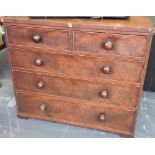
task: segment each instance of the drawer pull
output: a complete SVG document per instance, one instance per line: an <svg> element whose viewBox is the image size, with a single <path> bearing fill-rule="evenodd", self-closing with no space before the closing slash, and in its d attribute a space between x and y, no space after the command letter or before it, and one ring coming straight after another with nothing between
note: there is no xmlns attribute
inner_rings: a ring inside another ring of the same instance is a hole
<svg viewBox="0 0 155 155"><path fill-rule="evenodd" d="M104 48L108 50L112 49L113 48L113 44L112 40L107 40L104 44Z"/></svg>
<svg viewBox="0 0 155 155"><path fill-rule="evenodd" d="M108 74L109 74L111 70L110 66L106 65L102 67L102 69L103 73Z"/></svg>
<svg viewBox="0 0 155 155"><path fill-rule="evenodd" d="M41 81L37 83L37 87L39 88L43 88L45 86L44 82Z"/></svg>
<svg viewBox="0 0 155 155"><path fill-rule="evenodd" d="M47 108L48 107L44 104L41 104L39 107L40 111L45 111Z"/></svg>
<svg viewBox="0 0 155 155"><path fill-rule="evenodd" d="M103 98L107 98L108 96L108 91L106 90L102 90L100 93L101 97Z"/></svg>
<svg viewBox="0 0 155 155"><path fill-rule="evenodd" d="M41 66L43 64L43 60L41 59L37 59L36 58L35 63L37 66Z"/></svg>
<svg viewBox="0 0 155 155"><path fill-rule="evenodd" d="M105 114L100 114L99 116L99 120L103 122L105 121Z"/></svg>
<svg viewBox="0 0 155 155"><path fill-rule="evenodd" d="M37 34L33 36L33 41L37 43L41 41L41 35Z"/></svg>

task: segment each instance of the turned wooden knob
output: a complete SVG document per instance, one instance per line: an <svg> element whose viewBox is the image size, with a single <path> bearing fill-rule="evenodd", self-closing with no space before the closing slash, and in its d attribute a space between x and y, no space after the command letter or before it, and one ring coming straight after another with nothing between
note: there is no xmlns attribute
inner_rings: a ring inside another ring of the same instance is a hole
<svg viewBox="0 0 155 155"><path fill-rule="evenodd" d="M35 63L37 66L41 66L43 64L43 60L39 58L40 59L36 59L35 62Z"/></svg>
<svg viewBox="0 0 155 155"><path fill-rule="evenodd" d="M41 41L41 35L37 34L33 36L33 41L37 43Z"/></svg>
<svg viewBox="0 0 155 155"><path fill-rule="evenodd" d="M113 44L112 40L107 40L104 44L104 48L108 50L112 49L113 48Z"/></svg>
<svg viewBox="0 0 155 155"><path fill-rule="evenodd" d="M99 120L103 122L105 121L105 114L100 114L99 116Z"/></svg>
<svg viewBox="0 0 155 155"><path fill-rule="evenodd" d="M39 88L43 88L45 86L44 82L41 81L37 83L37 87Z"/></svg>
<svg viewBox="0 0 155 155"><path fill-rule="evenodd" d="M109 74L111 70L110 66L106 65L102 67L102 69L103 73L108 74Z"/></svg>
<svg viewBox="0 0 155 155"><path fill-rule="evenodd" d="M108 96L108 91L106 90L102 90L100 93L101 97L103 98L107 98Z"/></svg>
<svg viewBox="0 0 155 155"><path fill-rule="evenodd" d="M47 108L48 107L44 104L41 104L39 107L40 111L45 111Z"/></svg>

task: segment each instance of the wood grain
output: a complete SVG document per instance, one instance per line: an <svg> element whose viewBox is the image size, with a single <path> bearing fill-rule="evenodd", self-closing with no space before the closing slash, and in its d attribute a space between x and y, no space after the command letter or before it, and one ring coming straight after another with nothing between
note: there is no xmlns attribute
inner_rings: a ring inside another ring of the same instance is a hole
<svg viewBox="0 0 155 155"><path fill-rule="evenodd" d="M11 48L10 52L11 56L12 66L16 68L21 68L31 70L37 70L43 72L49 72L57 74L60 73L66 75L74 75L82 79L94 79L99 78L103 80L120 80L130 82L135 82L139 83L141 80L141 75L143 68L143 62L132 62L103 58L99 58L87 56L79 56L72 54L73 55L66 54L62 54L58 51L54 52L52 50L52 53L39 50L35 51L36 50L15 49ZM110 73L106 74L103 69L105 65L110 67ZM38 66L36 63L37 59L42 60L42 64Z"/></svg>
<svg viewBox="0 0 155 155"><path fill-rule="evenodd" d="M35 47L39 46L43 48L48 47L50 47L54 49L58 49L69 50L70 46L69 39L69 32L66 30L62 30L50 29L35 27L27 27L15 26L11 26L7 28L7 31L9 43L14 44L22 45L27 46L37 46ZM40 34L41 38L40 42L36 43L33 40L33 36Z"/></svg>
<svg viewBox="0 0 155 155"><path fill-rule="evenodd" d="M21 90L33 92L43 93L51 95L61 96L70 98L74 99L78 99L85 100L85 102L90 101L99 102L97 103L102 105L107 104L113 104L119 106L129 107L132 108L136 108L136 102L138 95L139 88L137 87L129 86L111 85L113 84L101 83L91 82L80 80L71 79L54 76L35 74L31 72L27 72L15 71L13 72L15 83L16 89ZM108 92L108 97L106 98L102 98L101 95L101 91L103 90L107 90ZM44 84L43 88L38 88L37 85L39 82L43 82ZM22 79L22 84L21 82L19 79Z"/></svg>
<svg viewBox="0 0 155 155"><path fill-rule="evenodd" d="M152 37L153 29L152 23L148 17L131 17L125 20L88 19L71 18L66 19L62 18L42 19L31 19L28 17L5 17L4 20L9 59L16 98L17 104L17 116L21 118L34 118L71 124L84 127L107 131L130 137L134 136L134 129L143 85L147 66ZM32 39L37 33L42 38L36 43ZM106 65L106 73L102 70ZM36 66L36 59L38 64L42 63Z"/></svg>
<svg viewBox="0 0 155 155"><path fill-rule="evenodd" d="M17 16L19 17L5 17L4 20L6 24L18 25L22 24L31 25L48 26L61 27L68 28L70 23L71 27L71 28L79 30L84 29L92 29L93 31L100 30L110 30L120 32L118 31L125 32L132 32L136 33L137 32L144 33L148 33L153 29L153 25L150 19L150 17L138 16L131 16L126 20L121 20L101 19L93 19L89 18L85 19L77 18L67 18L69 19L63 18L59 18L45 19L39 20L41 19L31 19L28 17L21 17Z"/></svg>
<svg viewBox="0 0 155 155"><path fill-rule="evenodd" d="M63 121L74 122L74 124L76 124L80 123L84 125L84 124L92 128L96 128L96 127L101 130L103 130L107 127L114 129L112 130L117 129L124 130L131 134L133 130L132 123L133 125L134 115L134 111L127 111L118 109L108 108L101 106L87 105L83 103L72 101L74 102L58 99L60 100L50 97L40 96L40 97L30 94L23 94L19 93L18 96L20 111L21 112L26 113L35 117L35 116L39 116L44 118L48 120L48 119L53 120L59 120L59 122ZM103 122L99 120L100 113L101 114L105 114L105 121ZM42 104L46 105L46 110L41 112L40 107L41 103Z"/></svg>
<svg viewBox="0 0 155 155"><path fill-rule="evenodd" d="M77 51L96 52L100 52L104 54L115 55L129 56L138 57L144 57L146 52L145 47L146 49L147 39L149 39L145 36L126 35L113 34L105 33L98 33L80 32L74 32L74 50ZM113 43L113 48L109 50L104 49L104 45L107 40L111 40Z"/></svg>

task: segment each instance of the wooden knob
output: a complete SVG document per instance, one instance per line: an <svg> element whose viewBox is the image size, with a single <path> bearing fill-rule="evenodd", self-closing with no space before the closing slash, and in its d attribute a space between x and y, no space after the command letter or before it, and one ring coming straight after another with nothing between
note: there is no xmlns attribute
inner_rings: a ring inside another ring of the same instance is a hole
<svg viewBox="0 0 155 155"><path fill-rule="evenodd" d="M104 72L102 73L109 74L111 70L110 66L107 65L103 66L102 70Z"/></svg>
<svg viewBox="0 0 155 155"><path fill-rule="evenodd" d="M41 81L37 83L37 87L39 88L43 88L45 86L44 82Z"/></svg>
<svg viewBox="0 0 155 155"><path fill-rule="evenodd" d="M113 44L112 40L107 40L104 44L105 49L109 50L113 48Z"/></svg>
<svg viewBox="0 0 155 155"><path fill-rule="evenodd" d="M41 59L37 59L36 58L35 63L37 66L41 66L43 64L43 60Z"/></svg>
<svg viewBox="0 0 155 155"><path fill-rule="evenodd" d="M41 41L41 35L37 34L33 36L33 41L37 43Z"/></svg>
<svg viewBox="0 0 155 155"><path fill-rule="evenodd" d="M100 94L102 98L107 98L108 96L108 91L106 90L102 90Z"/></svg>
<svg viewBox="0 0 155 155"><path fill-rule="evenodd" d="M99 116L99 120L103 122L105 121L105 114L100 114Z"/></svg>
<svg viewBox="0 0 155 155"><path fill-rule="evenodd" d="M47 108L48 107L44 104L41 104L39 107L40 111L45 111Z"/></svg>

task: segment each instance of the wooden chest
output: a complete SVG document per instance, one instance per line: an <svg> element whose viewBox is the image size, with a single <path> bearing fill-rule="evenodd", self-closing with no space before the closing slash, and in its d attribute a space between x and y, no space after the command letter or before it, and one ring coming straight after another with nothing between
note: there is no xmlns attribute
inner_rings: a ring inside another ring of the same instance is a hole
<svg viewBox="0 0 155 155"><path fill-rule="evenodd" d="M133 137L136 118L148 60L152 35L152 23L148 17L131 17L125 20L91 19L68 18L66 19L61 18L43 19L31 19L27 17L6 17L4 20L7 39L8 53L11 68L12 76L17 104L17 116L21 118L35 118L64 123L116 133L129 137Z"/></svg>

